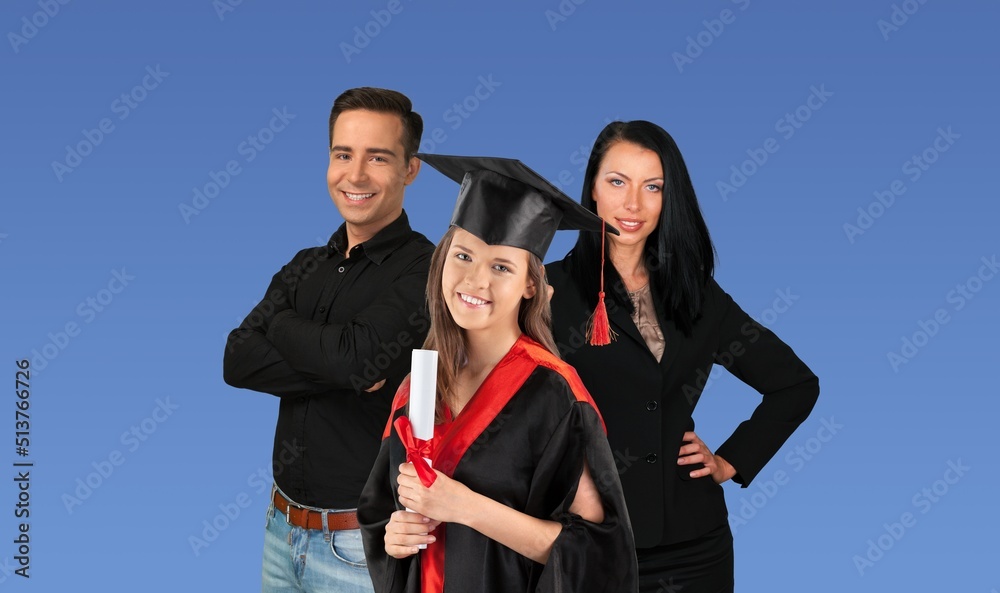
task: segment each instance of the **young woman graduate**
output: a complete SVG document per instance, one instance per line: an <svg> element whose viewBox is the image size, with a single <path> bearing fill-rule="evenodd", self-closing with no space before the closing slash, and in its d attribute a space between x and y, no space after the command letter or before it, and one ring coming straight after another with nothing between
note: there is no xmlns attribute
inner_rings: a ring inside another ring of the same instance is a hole
<svg viewBox="0 0 1000 593"><path fill-rule="evenodd" d="M376 592L635 592L637 571L633 537L614 460L599 413L573 368L558 358L550 329L549 295L541 262L557 228L600 231L603 223L517 160L433 155L417 156L461 185L451 227L434 251L427 287L432 329L423 347L439 353L436 427L430 443L414 440L406 417L409 380L399 387L378 458L359 502L358 514L371 576ZM430 458L433 470L421 458Z"/></svg>

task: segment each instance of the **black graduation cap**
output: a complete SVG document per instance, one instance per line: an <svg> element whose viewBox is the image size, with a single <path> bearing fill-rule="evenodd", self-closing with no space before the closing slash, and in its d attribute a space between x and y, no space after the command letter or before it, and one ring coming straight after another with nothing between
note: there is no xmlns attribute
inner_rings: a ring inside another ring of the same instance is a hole
<svg viewBox="0 0 1000 593"><path fill-rule="evenodd" d="M417 157L461 185L451 223L475 235L490 245L506 245L524 249L543 259L557 229L601 232L603 228L617 235L618 231L609 225L603 227L600 218L573 200L544 178L518 160L505 158L438 155L419 153Z"/></svg>

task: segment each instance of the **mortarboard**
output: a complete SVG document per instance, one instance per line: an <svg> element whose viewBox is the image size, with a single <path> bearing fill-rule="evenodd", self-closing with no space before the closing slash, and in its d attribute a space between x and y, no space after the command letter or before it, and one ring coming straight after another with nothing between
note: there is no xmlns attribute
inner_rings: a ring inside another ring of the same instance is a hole
<svg viewBox="0 0 1000 593"><path fill-rule="evenodd" d="M619 235L619 231L572 199L540 175L516 159L493 157L470 157L417 153L417 157L461 185L451 223L471 233L490 245L505 245L524 249L543 259L557 229L601 232L603 253L604 231ZM602 256L601 285L597 310L588 329L591 345L606 345L614 335L609 326L604 301Z"/></svg>
<svg viewBox="0 0 1000 593"><path fill-rule="evenodd" d="M600 218L573 200L544 178L517 159L420 154L415 155L443 174L461 185L451 223L475 235L490 245L506 245L524 249L543 259L557 230L577 230L601 232L604 227ZM619 231L607 225L606 230L617 235Z"/></svg>

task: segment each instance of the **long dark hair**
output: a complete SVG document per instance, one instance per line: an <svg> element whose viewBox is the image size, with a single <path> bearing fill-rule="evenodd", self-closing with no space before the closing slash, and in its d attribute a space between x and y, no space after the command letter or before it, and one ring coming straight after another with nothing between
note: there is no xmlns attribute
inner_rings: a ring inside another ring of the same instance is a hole
<svg viewBox="0 0 1000 593"><path fill-rule="evenodd" d="M715 251L683 158L673 138L661 127L648 121L637 120L628 122L615 121L605 127L596 140L589 159L583 183L581 204L596 214L597 208L593 196L594 183L602 161L609 148L618 142L628 142L653 151L659 156L664 173L661 214L656 228L647 238L643 257L654 295L663 305L663 311L685 335L690 335L693 325L700 315L706 284L714 272ZM601 238L598 233L581 232L572 251L571 275L595 306L599 290L599 274L601 255ZM612 263L605 246L605 291L630 313L634 310L623 281Z"/></svg>

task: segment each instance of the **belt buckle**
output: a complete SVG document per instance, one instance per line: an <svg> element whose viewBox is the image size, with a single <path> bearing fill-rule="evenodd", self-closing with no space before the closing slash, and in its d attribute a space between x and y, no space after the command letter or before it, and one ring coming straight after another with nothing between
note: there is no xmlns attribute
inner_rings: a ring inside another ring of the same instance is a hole
<svg viewBox="0 0 1000 593"><path fill-rule="evenodd" d="M296 506L293 502L279 493L279 494L286 503L285 515L286 523L291 526L293 525L290 518L292 511Z"/></svg>

